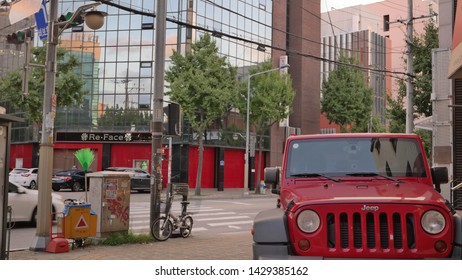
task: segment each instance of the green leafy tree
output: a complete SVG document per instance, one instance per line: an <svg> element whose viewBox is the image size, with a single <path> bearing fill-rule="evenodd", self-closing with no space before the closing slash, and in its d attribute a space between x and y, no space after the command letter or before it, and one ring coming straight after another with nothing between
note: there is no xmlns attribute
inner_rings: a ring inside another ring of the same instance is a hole
<svg viewBox="0 0 462 280"><path fill-rule="evenodd" d="M23 74L23 70L14 70L10 72L0 80L0 92L5 100L11 103L12 106L19 111L24 113L25 118L32 122L34 126L39 127L42 121L45 70L41 67L33 67L31 71L28 87L28 93L24 94L22 88ZM82 78L74 69L81 64L79 60L64 49L59 47L57 57L57 68L55 84L55 91L57 98L57 106L62 107L81 104L85 93L82 89L84 83ZM45 65L46 49L42 47L32 49L31 63Z"/></svg>
<svg viewBox="0 0 462 280"><path fill-rule="evenodd" d="M342 64L338 64L336 69L330 72L328 80L324 81L323 86L323 97L321 103L321 110L326 116L330 123L334 122L338 124L343 132L361 129L367 132L367 125L363 125L370 121L373 98L373 90L367 86L363 72L357 68L349 66L348 64L357 64L352 57L341 54L339 60Z"/></svg>
<svg viewBox="0 0 462 280"><path fill-rule="evenodd" d="M386 127L382 124L380 116L376 115L364 120L356 126L355 126L351 128L351 132L367 132L365 131L376 132L381 133L386 132Z"/></svg>
<svg viewBox="0 0 462 280"><path fill-rule="evenodd" d="M106 108L103 115L98 118L98 126L101 128L117 128L121 130L130 130L132 125L139 126L145 126L149 123L150 119L150 112L146 111L140 111L136 109L127 110L124 108L116 105L116 107Z"/></svg>
<svg viewBox="0 0 462 280"><path fill-rule="evenodd" d="M432 158L432 135L431 131L420 129L416 129L415 132L421 139L423 143L424 148L427 158L427 159L431 160Z"/></svg>
<svg viewBox="0 0 462 280"><path fill-rule="evenodd" d="M216 44L212 39L210 34L204 33L196 43L192 44L190 52L187 52L183 55L175 51L171 57L171 65L165 74L165 78L169 85L167 85L169 91L165 93L172 101L181 105L185 116L187 118L192 129L197 135L199 147L199 152L198 167L196 179L195 194L200 196L201 190L201 180L203 160L203 146L204 134L206 130L211 124L226 113L232 107L232 97L236 90L237 83L236 76L236 68L231 66L225 57L219 56Z"/></svg>
<svg viewBox="0 0 462 280"><path fill-rule="evenodd" d="M255 129L259 138L258 142L259 148L259 158L257 170L257 179L261 176L260 172L262 163L262 154L264 133L274 122L279 122L288 117L295 94L290 76L286 75L280 75L277 71L256 75L251 77L250 88L249 122ZM248 88L248 81L247 79L241 83L239 94L236 100L236 106L243 115L246 116ZM268 60L256 67L249 69L249 75L266 71L272 69L272 62ZM257 186L256 193L261 192Z"/></svg>
<svg viewBox="0 0 462 280"><path fill-rule="evenodd" d="M398 83L399 87L398 92L396 98L391 98L393 97L387 95L387 100L388 104L386 112L389 123L389 131L393 133L404 133L406 130L406 110L404 106L404 101L406 97L406 88L405 84L403 80L399 80Z"/></svg>
<svg viewBox="0 0 462 280"><path fill-rule="evenodd" d="M419 116L432 116L431 94L432 90L432 49L439 47L438 38L438 28L432 18L426 23L423 34L416 34L413 39L413 64L415 73L414 88L414 102L415 112L414 117ZM398 83L399 86L396 98L388 97L388 103L387 114L389 121L389 131L395 133L404 133L406 129L406 111L404 101L406 97L406 86L404 80L399 80ZM431 159L432 137L429 131L415 129L415 133L421 137L425 147L427 157ZM406 64L406 58L402 59Z"/></svg>
<svg viewBox="0 0 462 280"><path fill-rule="evenodd" d="M413 63L415 75L414 94L414 104L416 109L416 113L423 116L432 116L432 105L430 100L432 91L432 49L439 47L438 34L438 28L434 20L430 19L425 25L423 34L414 35L413 48Z"/></svg>

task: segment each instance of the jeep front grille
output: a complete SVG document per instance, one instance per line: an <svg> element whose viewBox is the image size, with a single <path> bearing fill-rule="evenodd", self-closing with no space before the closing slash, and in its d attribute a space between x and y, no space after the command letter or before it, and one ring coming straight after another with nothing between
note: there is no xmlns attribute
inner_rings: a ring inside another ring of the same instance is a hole
<svg viewBox="0 0 462 280"><path fill-rule="evenodd" d="M416 248L415 220L414 215L410 213L406 214L396 213L382 213L370 212L366 213L356 212L351 214L343 213L327 213L327 246L330 248L348 248L352 247L356 249L366 248L371 249L377 248L384 249L391 249L390 246L395 249L412 249ZM336 244L338 239L341 244ZM402 242L406 242L406 248ZM337 234L340 237L337 239Z"/></svg>

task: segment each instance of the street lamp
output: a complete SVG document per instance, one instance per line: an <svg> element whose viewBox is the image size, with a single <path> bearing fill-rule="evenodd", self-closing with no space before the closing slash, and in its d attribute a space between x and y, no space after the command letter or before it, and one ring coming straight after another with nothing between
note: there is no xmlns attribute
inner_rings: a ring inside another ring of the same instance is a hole
<svg viewBox="0 0 462 280"><path fill-rule="evenodd" d="M56 112L55 77L56 77L56 63L58 38L62 31L83 11L100 5L100 3L89 4L79 7L68 21L62 22L58 22L58 0L50 0L49 8L50 8L48 29L49 27L46 55L44 85L43 115L42 124L42 133L39 151L39 172L38 177L39 183L38 196L37 223L36 236L29 250L40 251L44 251L50 241L51 229L51 222L50 218L51 208L51 190L50 185L52 180L53 162L53 155L54 119ZM100 17L104 17L105 13L94 11L93 16L98 12ZM91 24L87 24L89 28L99 27Z"/></svg>
<svg viewBox="0 0 462 280"><path fill-rule="evenodd" d="M247 101L246 116L246 134L245 138L246 142L245 147L245 155L244 178L244 195L248 195L249 193L248 181L249 179L249 152L250 127L250 122L249 118L250 110L250 84L251 78L258 75L276 71L281 69L285 69L291 66L288 64L283 64L277 68L275 68L268 70L248 75Z"/></svg>

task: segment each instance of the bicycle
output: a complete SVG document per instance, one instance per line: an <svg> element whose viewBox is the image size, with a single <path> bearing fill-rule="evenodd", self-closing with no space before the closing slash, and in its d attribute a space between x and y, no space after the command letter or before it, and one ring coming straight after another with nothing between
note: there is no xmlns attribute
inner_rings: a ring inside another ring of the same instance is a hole
<svg viewBox="0 0 462 280"><path fill-rule="evenodd" d="M185 200L181 201L181 214L177 216L172 213L171 210L174 195L172 190L172 186L168 187L164 216L158 218L152 223L151 228L151 233L154 238L159 241L164 241L171 237L172 233L179 228L180 234L183 238L187 238L191 233L193 225L193 220L191 216L187 212L187 206L190 202Z"/></svg>

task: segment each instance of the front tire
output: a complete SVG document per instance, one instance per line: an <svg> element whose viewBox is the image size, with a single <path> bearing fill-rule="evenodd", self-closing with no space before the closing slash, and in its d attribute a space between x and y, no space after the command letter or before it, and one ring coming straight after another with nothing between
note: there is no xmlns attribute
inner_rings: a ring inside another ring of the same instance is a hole
<svg viewBox="0 0 462 280"><path fill-rule="evenodd" d="M58 192L56 191L60 191L61 188L59 186L53 185L52 188L52 190Z"/></svg>
<svg viewBox="0 0 462 280"><path fill-rule="evenodd" d="M30 186L29 185L30 189L35 190L37 189L37 183L35 181L31 181Z"/></svg>
<svg viewBox="0 0 462 280"><path fill-rule="evenodd" d="M186 216L183 220L181 225L180 228L180 233L183 238L187 238L191 233L193 225L193 220L191 216Z"/></svg>
<svg viewBox="0 0 462 280"><path fill-rule="evenodd" d="M171 221L165 217L158 217L153 223L151 227L151 233L154 238L159 241L164 241L168 239L171 235L173 231L173 225Z"/></svg>
<svg viewBox="0 0 462 280"><path fill-rule="evenodd" d="M36 207L33 212L32 215L30 222L33 227L36 227L37 225L37 207Z"/></svg>
<svg viewBox="0 0 462 280"><path fill-rule="evenodd" d="M81 188L82 188L80 183L78 182L74 182L73 186L72 187L72 191L76 192L81 190Z"/></svg>

